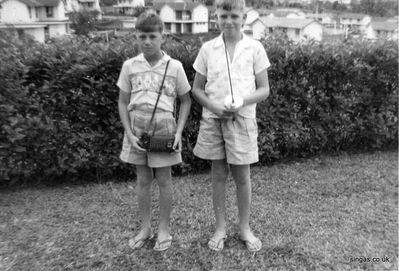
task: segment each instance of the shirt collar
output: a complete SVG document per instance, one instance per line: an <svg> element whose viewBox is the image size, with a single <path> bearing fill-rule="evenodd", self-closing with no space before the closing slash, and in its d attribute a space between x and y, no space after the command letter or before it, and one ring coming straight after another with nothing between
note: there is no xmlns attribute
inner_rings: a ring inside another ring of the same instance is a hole
<svg viewBox="0 0 399 271"><path fill-rule="evenodd" d="M242 44L244 48L246 48L250 46L249 42L250 40L250 38L242 32L241 31L242 37L242 39L238 42ZM221 33L216 39L214 45L214 47L218 47L223 46L224 43L223 38L223 33Z"/></svg>
<svg viewBox="0 0 399 271"><path fill-rule="evenodd" d="M165 63L172 58L167 54L167 53L162 50L163 56L160 61L159 61L157 65L161 63ZM144 54L142 53L140 53L137 57L136 59L141 62L146 62L148 61L144 58Z"/></svg>

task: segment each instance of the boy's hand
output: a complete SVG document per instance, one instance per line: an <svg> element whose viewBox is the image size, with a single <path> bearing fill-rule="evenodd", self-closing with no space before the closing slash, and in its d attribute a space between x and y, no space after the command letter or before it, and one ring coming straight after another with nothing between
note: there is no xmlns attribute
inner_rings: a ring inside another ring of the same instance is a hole
<svg viewBox="0 0 399 271"><path fill-rule="evenodd" d="M146 152L146 150L139 145L140 141L139 138L138 138L132 134L127 136L129 137L128 138L130 142L131 143L134 150L138 152Z"/></svg>
<svg viewBox="0 0 399 271"><path fill-rule="evenodd" d="M220 103L214 103L209 109L215 114L219 117L222 118L229 118L233 116L233 112L232 112L228 109L227 109L225 105Z"/></svg>
<svg viewBox="0 0 399 271"><path fill-rule="evenodd" d="M224 104L225 107L228 112L233 112L233 113L238 111L242 108L243 104L243 100L240 96L236 95L234 95L234 104L231 96L227 96L225 99Z"/></svg>
<svg viewBox="0 0 399 271"><path fill-rule="evenodd" d="M176 133L175 136L173 147L174 150L175 148L175 152L181 152L182 148L182 134L180 133Z"/></svg>

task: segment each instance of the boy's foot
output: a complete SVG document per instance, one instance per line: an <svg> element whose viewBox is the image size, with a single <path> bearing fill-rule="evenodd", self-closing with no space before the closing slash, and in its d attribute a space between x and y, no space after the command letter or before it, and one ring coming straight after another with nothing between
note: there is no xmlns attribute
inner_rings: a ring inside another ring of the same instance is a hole
<svg viewBox="0 0 399 271"><path fill-rule="evenodd" d="M224 243L227 237L225 233L215 233L209 241L208 244L209 249L216 251L220 251L223 250L224 246Z"/></svg>
<svg viewBox="0 0 399 271"><path fill-rule="evenodd" d="M153 234L152 234L151 230L141 230L138 235L137 235L133 238L129 239L129 247L133 249L137 249L142 248L146 241L147 241L153 238Z"/></svg>
<svg viewBox="0 0 399 271"><path fill-rule="evenodd" d="M241 233L240 233L239 237L241 241L245 244L249 252L256 252L261 250L262 246L262 243L260 239L254 236L252 232L250 230L249 232Z"/></svg>
<svg viewBox="0 0 399 271"><path fill-rule="evenodd" d="M169 235L167 238L161 241L161 240L157 238L155 245L153 249L156 251L164 251L170 248L170 247L172 243L172 236Z"/></svg>

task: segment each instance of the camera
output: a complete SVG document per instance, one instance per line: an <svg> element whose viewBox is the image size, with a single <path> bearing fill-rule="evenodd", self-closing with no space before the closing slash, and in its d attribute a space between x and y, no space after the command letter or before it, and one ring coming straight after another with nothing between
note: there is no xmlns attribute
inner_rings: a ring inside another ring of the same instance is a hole
<svg viewBox="0 0 399 271"><path fill-rule="evenodd" d="M143 133L143 134L140 138L140 146L145 149L149 152L173 152L176 150L173 148L174 140L174 136L151 136L147 133Z"/></svg>

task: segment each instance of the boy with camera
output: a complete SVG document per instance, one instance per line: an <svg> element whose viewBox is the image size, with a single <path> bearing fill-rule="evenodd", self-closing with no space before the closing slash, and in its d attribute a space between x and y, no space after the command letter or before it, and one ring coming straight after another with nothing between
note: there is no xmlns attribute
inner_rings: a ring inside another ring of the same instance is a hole
<svg viewBox="0 0 399 271"><path fill-rule="evenodd" d="M153 179L157 179L160 192L159 198L160 218L156 242L153 250L162 251L171 247L172 239L170 232L170 216L172 209L172 195L171 166L182 162L181 154L182 142L182 132L190 111L191 103L189 92L191 88L188 81L182 65L178 60L173 59L161 50L161 45L164 40L163 35L163 23L159 16L149 13L142 13L136 21L136 36L142 53L124 62L117 84L120 89L118 107L121 121L125 130L122 151L120 157L122 161L136 165L137 181L136 189L138 197L139 210L141 221L141 229L135 237L129 240L129 246L134 249L141 248L148 239L152 238L151 223L151 187ZM179 119L177 125L173 115L174 111L174 104L177 96L180 101Z"/></svg>

